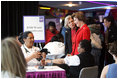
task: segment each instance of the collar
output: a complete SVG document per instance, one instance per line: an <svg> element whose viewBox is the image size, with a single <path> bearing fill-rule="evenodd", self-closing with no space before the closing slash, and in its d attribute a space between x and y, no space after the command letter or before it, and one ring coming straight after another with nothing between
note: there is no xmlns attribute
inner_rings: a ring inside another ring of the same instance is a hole
<svg viewBox="0 0 118 79"><path fill-rule="evenodd" d="M87 25L85 24L83 24L80 29L85 29L83 28Z"/></svg>
<svg viewBox="0 0 118 79"><path fill-rule="evenodd" d="M77 32L78 32L83 29L84 29L86 25L85 23L82 27L77 30Z"/></svg>
<svg viewBox="0 0 118 79"><path fill-rule="evenodd" d="M29 51L31 51L33 47L32 45L32 48L26 48L28 47L24 44L23 43L24 48L28 50Z"/></svg>

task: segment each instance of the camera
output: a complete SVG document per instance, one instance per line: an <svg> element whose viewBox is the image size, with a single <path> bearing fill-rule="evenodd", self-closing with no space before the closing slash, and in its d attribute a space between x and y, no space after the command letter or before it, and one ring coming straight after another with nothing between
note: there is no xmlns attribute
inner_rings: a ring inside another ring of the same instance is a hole
<svg viewBox="0 0 118 79"><path fill-rule="evenodd" d="M44 51L46 55L51 52L48 52L48 49L43 49L39 52L43 53ZM35 58L39 61L43 59L42 55L40 58Z"/></svg>

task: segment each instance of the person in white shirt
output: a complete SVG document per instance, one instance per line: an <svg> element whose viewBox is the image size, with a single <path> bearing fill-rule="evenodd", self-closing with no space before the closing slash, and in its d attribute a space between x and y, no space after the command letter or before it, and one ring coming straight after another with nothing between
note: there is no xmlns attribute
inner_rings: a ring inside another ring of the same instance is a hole
<svg viewBox="0 0 118 79"><path fill-rule="evenodd" d="M4 78L25 78L26 72L26 70L27 64L21 49L18 43L15 38L9 37L4 39L3 39L1 43L1 77Z"/></svg>
<svg viewBox="0 0 118 79"><path fill-rule="evenodd" d="M24 42L24 43L21 47L23 53L25 57L26 61L28 65L29 66L40 65L40 61L39 61L35 58L40 58L41 56L41 52L38 52L41 50L37 47L33 46L34 42L34 36L32 32L28 31L27 31L23 33L22 38Z"/></svg>
<svg viewBox="0 0 118 79"><path fill-rule="evenodd" d="M76 78L80 77L79 76L80 70L85 67L88 67L96 65L95 64L94 58L90 52L91 52L91 45L90 41L86 40L81 40L79 45L77 46L79 46L78 49L79 54L77 55L70 56L72 55L68 56L67 56L64 58L57 59L51 60L46 60L46 63L63 64L67 64L70 68L69 69L69 77Z"/></svg>
<svg viewBox="0 0 118 79"><path fill-rule="evenodd" d="M57 35L52 37L51 41L44 46L44 49L47 49L50 53L49 52L46 56L47 59L55 59L63 57L65 54L65 46L63 42L63 36L61 34L57 34Z"/></svg>

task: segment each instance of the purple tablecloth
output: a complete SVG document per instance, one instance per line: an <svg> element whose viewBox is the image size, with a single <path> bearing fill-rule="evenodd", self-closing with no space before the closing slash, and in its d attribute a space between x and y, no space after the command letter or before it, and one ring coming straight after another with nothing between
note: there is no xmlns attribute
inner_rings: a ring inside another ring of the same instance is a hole
<svg viewBox="0 0 118 79"><path fill-rule="evenodd" d="M27 72L26 74L26 78L66 78L66 74L65 71L41 71L39 72Z"/></svg>

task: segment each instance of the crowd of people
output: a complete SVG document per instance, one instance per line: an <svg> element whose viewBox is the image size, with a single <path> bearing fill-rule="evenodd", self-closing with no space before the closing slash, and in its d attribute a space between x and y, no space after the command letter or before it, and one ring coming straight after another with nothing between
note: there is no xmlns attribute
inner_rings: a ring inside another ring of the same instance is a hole
<svg viewBox="0 0 118 79"><path fill-rule="evenodd" d="M1 71L2 77L25 77L26 71L27 66L33 66L37 65L41 67L47 65L47 66L52 65L57 65L64 69L65 69L67 78L78 78L79 76L80 70L85 67L98 66L98 79L99 77L108 78L117 78L117 29L116 24L114 20L111 16L104 17L103 22L104 20L104 25L98 21L94 20L94 18L89 17L85 17L85 16L84 12L79 11L81 12L77 12L70 15L70 14L65 17L64 22L60 31L61 32L57 31L55 22L51 21L50 21L48 25L48 29L46 29L46 35L45 33L46 40L44 44L43 49L34 46L34 36L32 32L28 31L18 34L20 35L16 38L10 37L3 39L1 45L2 49L1 54ZM105 33L103 27L107 27L107 31Z"/></svg>

